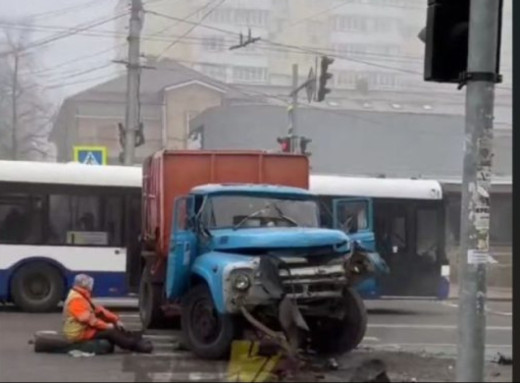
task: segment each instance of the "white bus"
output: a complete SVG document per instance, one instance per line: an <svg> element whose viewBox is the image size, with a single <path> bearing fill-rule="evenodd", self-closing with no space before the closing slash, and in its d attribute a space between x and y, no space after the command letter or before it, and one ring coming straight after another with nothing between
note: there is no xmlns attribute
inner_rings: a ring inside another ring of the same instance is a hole
<svg viewBox="0 0 520 383"><path fill-rule="evenodd" d="M323 225L348 231L350 235L381 255L390 268L390 273L367 281L359 290L363 298L400 297L431 297L445 300L449 294L450 266L446 255L445 236L445 203L441 184L434 180L393 179L314 175L310 179L310 190L318 195L324 207L322 218ZM347 218L350 223L354 217L355 224L346 227L342 224Z"/></svg>
<svg viewBox="0 0 520 383"><path fill-rule="evenodd" d="M94 294L99 297L113 297L126 295L130 287L139 281L128 281L126 271L138 257L132 254L139 251L141 169L116 166L91 166L72 163L67 164L0 161L0 301L13 303L25 311L42 312L54 309L65 296L75 274L85 272L95 277L96 281Z"/></svg>

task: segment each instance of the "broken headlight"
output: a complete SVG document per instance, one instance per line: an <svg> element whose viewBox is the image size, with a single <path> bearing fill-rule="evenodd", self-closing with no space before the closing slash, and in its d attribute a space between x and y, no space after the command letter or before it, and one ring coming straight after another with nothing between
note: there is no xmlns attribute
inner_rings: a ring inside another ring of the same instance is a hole
<svg viewBox="0 0 520 383"><path fill-rule="evenodd" d="M248 290L251 286L251 281L250 277L246 274L242 273L238 273L238 274L234 276L232 284L233 288L237 290L238 291L244 291Z"/></svg>

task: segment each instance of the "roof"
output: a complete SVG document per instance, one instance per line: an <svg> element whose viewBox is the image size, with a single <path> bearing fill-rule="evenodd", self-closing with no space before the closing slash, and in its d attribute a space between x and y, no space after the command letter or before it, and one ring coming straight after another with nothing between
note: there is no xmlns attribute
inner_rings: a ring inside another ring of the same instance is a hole
<svg viewBox="0 0 520 383"><path fill-rule="evenodd" d="M462 176L464 132L465 122L463 116L356 111L337 111L303 107L298 110L298 134L313 139L308 148L312 155L310 159L313 172L320 174L335 174L347 176L376 177L384 175L388 178L442 179ZM208 150L225 149L276 149L278 145L273 137L280 136L280 128L287 125L287 109L275 106L232 106L224 105L203 112L190 121L191 127L204 126L202 141L203 147ZM496 174L512 175L512 141L510 132L503 130L493 138L494 151L493 170Z"/></svg>
<svg viewBox="0 0 520 383"><path fill-rule="evenodd" d="M57 185L94 186L103 187L120 187L141 188L142 178L141 167L105 166L98 166L86 165L75 163L51 163L35 162L13 161L0 161L0 182Z"/></svg>
<svg viewBox="0 0 520 383"><path fill-rule="evenodd" d="M168 89L196 84L210 88L221 93L231 93L232 96L240 94L240 91L236 90L228 85L172 60L163 60L158 62L150 61L146 65L152 68L143 69L141 76L140 87L140 91L143 96L158 93ZM82 92L68 99L90 99L97 95L105 93L125 95L127 86L127 78L125 74Z"/></svg>
<svg viewBox="0 0 520 383"><path fill-rule="evenodd" d="M278 185L258 184L209 184L196 187L192 189L192 193L197 194L223 194L246 193L257 193L261 194L266 193L272 193L296 196L312 196L314 194L305 189Z"/></svg>
<svg viewBox="0 0 520 383"><path fill-rule="evenodd" d="M353 177L322 175L312 175L310 178L310 190L317 195L335 196L362 197L406 199L435 200L442 200L442 188L439 182L431 180L394 179L372 178Z"/></svg>

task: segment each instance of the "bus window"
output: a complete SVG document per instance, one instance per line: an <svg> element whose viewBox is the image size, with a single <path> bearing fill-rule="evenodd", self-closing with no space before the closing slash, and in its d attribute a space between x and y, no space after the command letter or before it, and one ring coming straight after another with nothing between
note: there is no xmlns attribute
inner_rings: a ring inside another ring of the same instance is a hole
<svg viewBox="0 0 520 383"><path fill-rule="evenodd" d="M49 243L53 245L96 246L122 246L122 200L118 197L88 196L77 195L50 195L49 200Z"/></svg>
<svg viewBox="0 0 520 383"><path fill-rule="evenodd" d="M393 249L392 248L392 253L403 252L408 248L407 243L406 219L407 218L403 215L393 217L391 231L391 241Z"/></svg>
<svg viewBox="0 0 520 383"><path fill-rule="evenodd" d="M358 231L366 230L369 228L368 219L368 201L341 201L338 207L338 219L339 227L346 232L350 232L354 227Z"/></svg>
<svg viewBox="0 0 520 383"><path fill-rule="evenodd" d="M424 259L427 259L433 262L435 262L437 258L438 228L438 215L436 210L432 209L422 209L417 211L417 240L416 244L417 248L417 255Z"/></svg>
<svg viewBox="0 0 520 383"><path fill-rule="evenodd" d="M41 244L43 240L42 224L43 216L43 202L41 197L18 194L5 194L0 196L0 243L9 244Z"/></svg>

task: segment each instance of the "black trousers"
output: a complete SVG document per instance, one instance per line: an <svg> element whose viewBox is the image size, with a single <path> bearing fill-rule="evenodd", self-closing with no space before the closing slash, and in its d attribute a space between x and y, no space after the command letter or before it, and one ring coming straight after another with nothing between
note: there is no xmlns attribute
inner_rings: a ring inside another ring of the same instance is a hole
<svg viewBox="0 0 520 383"><path fill-rule="evenodd" d="M134 333L117 329L112 329L108 330L102 331L95 335L94 339L103 339L108 341L112 344L122 349L131 351L135 351L139 343L139 337Z"/></svg>

